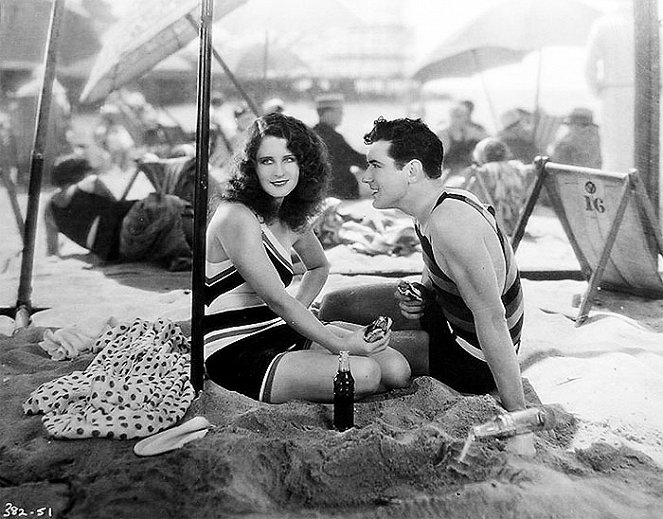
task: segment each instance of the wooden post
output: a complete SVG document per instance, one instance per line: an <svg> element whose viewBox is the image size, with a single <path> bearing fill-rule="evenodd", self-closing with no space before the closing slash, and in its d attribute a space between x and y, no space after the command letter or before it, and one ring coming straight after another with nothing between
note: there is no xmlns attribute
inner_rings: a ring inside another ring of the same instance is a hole
<svg viewBox="0 0 663 519"><path fill-rule="evenodd" d="M658 7L658 0L634 0L635 67L634 154L634 165L642 177L650 199L658 215L659 211L659 171L660 153L659 144L660 102L660 65Z"/></svg>
<svg viewBox="0 0 663 519"><path fill-rule="evenodd" d="M209 135L209 111L211 84L211 65L213 0L202 0L201 17L199 32L199 55L197 79L197 111L194 216L192 283L191 355L191 383L197 394L203 389L204 375L204 340L203 333L206 239L206 228L208 185Z"/></svg>
<svg viewBox="0 0 663 519"><path fill-rule="evenodd" d="M28 191L28 200L24 230L24 241L16 311L16 328L22 328L29 324L29 316L32 310L31 299L35 241L38 216L39 202L43 173L44 158L43 154L48 133L48 126L52 95L52 90L55 74L57 46L60 24L64 10L64 0L54 0L44 61L44 72L42 86L38 106L36 127L32 152L29 184Z"/></svg>

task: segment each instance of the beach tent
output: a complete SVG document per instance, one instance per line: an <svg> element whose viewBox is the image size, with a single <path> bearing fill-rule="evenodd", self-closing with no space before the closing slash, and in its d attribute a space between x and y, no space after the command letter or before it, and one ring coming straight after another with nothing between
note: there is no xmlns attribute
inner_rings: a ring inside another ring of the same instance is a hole
<svg viewBox="0 0 663 519"><path fill-rule="evenodd" d="M521 215L512 239L512 245L515 252L523 236L529 218L543 188L548 192L552 206L560 221L589 285L581 300L579 313L576 318L576 325L580 325L586 320L597 293L601 289L628 293L649 298L663 298L663 280L659 271L658 257L663 255L663 240L654 209L636 170L623 173L551 163L546 157L537 157L535 164L537 176L530 196Z"/></svg>

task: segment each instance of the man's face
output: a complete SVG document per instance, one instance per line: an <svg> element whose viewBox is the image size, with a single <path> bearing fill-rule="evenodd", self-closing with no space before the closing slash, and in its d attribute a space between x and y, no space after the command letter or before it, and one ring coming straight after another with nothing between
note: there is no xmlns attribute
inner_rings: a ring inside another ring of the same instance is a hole
<svg viewBox="0 0 663 519"><path fill-rule="evenodd" d="M367 167L362 177L362 181L370 187L373 199L373 206L378 209L401 208L400 204L408 189L408 176L405 168L398 168L389 153L391 142L381 140L367 146Z"/></svg>

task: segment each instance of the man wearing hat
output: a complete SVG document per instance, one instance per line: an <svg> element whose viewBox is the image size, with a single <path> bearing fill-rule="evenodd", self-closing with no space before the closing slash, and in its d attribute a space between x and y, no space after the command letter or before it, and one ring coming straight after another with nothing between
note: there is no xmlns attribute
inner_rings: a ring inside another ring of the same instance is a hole
<svg viewBox="0 0 663 519"><path fill-rule="evenodd" d="M343 116L343 96L338 94L327 94L316 97L316 107L320 122L312 128L320 136L327 146L330 155L332 170L332 176L329 195L342 199L359 199L359 185L356 177L352 172L353 167L363 170L365 166L365 156L352 148L341 134L335 130L341 124Z"/></svg>
<svg viewBox="0 0 663 519"><path fill-rule="evenodd" d="M555 162L563 164L601 169L602 165L599 129L593 121L593 114L590 109L578 107L574 109L564 120L548 152L551 159Z"/></svg>

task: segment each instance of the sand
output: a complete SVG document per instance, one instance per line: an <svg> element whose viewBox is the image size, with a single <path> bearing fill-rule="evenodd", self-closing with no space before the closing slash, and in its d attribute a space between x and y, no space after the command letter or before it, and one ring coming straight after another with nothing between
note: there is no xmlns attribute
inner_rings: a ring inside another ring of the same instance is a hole
<svg viewBox="0 0 663 519"><path fill-rule="evenodd" d="M331 405L301 402L269 406L208 384L185 417L203 416L216 426L204 437L177 450L145 459L132 453L136 440L58 440L48 437L39 416L26 416L20 406L41 383L86 367L94 356L87 352L70 361L53 361L38 345L46 330L76 325L89 331L109 316L121 320L164 316L185 326L190 312L189 273L169 273L144 264L93 266L83 251L68 243L63 260L46 261L40 244L37 249L33 304L51 309L34 314L34 325L13 335L10 318L0 319L0 502L6 515L19 509L66 518L275 518L457 518L663 518L663 302L605 292L582 327L574 327L572 299L586 288L585 281L523 281L527 307L521 361L528 403L556 405L559 420L553 431L536 434L537 455L531 460L506 453L502 440L483 440L472 445L466 463L456 461L470 427L494 416L499 409L489 396L463 397L428 377L416 377L409 388L374 397L356 405L356 427L344 433L333 431ZM335 270L325 290L379 280L394 275L414 275L417 258L372 261L343 249L331 252ZM548 268L551 257L559 268L574 268L574 259L555 222L543 210L534 220L518 257L522 266ZM1 256L0 296L5 307L14 304L18 275L20 241L11 238L13 221L7 215L1 229L8 242Z"/></svg>

